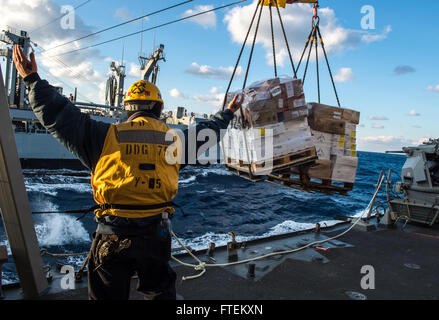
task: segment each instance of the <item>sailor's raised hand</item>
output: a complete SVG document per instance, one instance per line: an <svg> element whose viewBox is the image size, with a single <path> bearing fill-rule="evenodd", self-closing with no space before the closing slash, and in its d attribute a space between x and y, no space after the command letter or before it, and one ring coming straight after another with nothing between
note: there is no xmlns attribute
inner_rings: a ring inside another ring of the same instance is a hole
<svg viewBox="0 0 439 320"><path fill-rule="evenodd" d="M16 68L22 78L24 78L29 75L38 71L34 53L32 51L30 54L30 61L26 58L22 50L19 45L14 45L13 50L13 60Z"/></svg>
<svg viewBox="0 0 439 320"><path fill-rule="evenodd" d="M244 95L242 94L241 93L241 97L238 101L239 94L236 94L233 99L229 104L227 109L231 110L233 113L240 109L242 105L244 99Z"/></svg>

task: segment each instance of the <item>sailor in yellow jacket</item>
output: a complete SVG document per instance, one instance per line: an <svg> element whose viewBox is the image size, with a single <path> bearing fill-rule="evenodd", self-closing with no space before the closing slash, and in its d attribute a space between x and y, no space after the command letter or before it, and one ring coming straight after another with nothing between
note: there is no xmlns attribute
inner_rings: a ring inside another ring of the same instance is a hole
<svg viewBox="0 0 439 320"><path fill-rule="evenodd" d="M95 212L98 227L94 235L89 256L88 273L89 298L97 300L110 299L129 299L131 279L134 274L138 275L137 291L149 298L162 299L176 299L175 284L176 274L169 265L171 249L171 239L169 231L169 219L174 211L172 200L178 192L178 183L179 171L188 161L188 153L179 151L188 149L188 131L183 132L184 141L164 123L159 119L164 107L159 89L154 85L145 81L136 81L128 90L124 104L128 117L126 122L119 124L109 124L95 121L75 107L69 99L59 94L47 81L40 79L34 55L31 53L29 62L18 45L13 50L14 63L29 89L29 100L33 110L40 122L52 135L81 160L84 166L90 170L94 200L101 206ZM221 129L226 129L235 112L239 109L243 101L236 95L226 110L217 113L212 120L197 124L196 131L208 128L215 131L219 142Z"/></svg>

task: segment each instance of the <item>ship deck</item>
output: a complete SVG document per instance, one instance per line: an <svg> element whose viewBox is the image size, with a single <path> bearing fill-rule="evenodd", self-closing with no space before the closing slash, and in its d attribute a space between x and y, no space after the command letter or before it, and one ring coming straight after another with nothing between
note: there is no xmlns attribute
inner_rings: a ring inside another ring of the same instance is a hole
<svg viewBox="0 0 439 320"><path fill-rule="evenodd" d="M439 257L437 253L439 242L439 226L428 228L420 226L407 225L403 230L401 224L395 229L379 227L373 231L365 231L356 227L338 239L319 245L329 250L324 251L311 247L301 251L281 256L280 255L255 261L255 274L253 278L247 276L247 265L208 268L205 274L196 279L182 281L182 276L189 276L200 273L191 268L171 262L178 276L177 285L177 294L184 300L320 300L347 300L351 299L390 300L439 300ZM246 248L238 248L239 260L267 252L299 247L304 244L336 235L346 229L349 224L345 224L323 230L319 233L311 232L307 233L301 232L247 242ZM60 290L56 276L48 293L37 298L44 300L87 300L87 283L86 278L73 290ZM369 270L362 274L362 266L373 266L375 280L373 289L363 289L361 285L363 277L373 275ZM217 263L227 262L227 247L217 247L213 255ZM4 288L5 299L20 299L19 290L11 285ZM135 291L134 282L138 281L134 277L130 299L137 300L144 298ZM212 263L205 250L195 253L201 260ZM185 262L194 263L193 259L186 254L182 254L177 257Z"/></svg>

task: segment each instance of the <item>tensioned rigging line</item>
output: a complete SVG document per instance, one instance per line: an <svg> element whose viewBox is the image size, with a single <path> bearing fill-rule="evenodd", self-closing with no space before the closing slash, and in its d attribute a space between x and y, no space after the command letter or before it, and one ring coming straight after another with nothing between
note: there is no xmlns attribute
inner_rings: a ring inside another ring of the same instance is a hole
<svg viewBox="0 0 439 320"><path fill-rule="evenodd" d="M81 75L74 71L71 66L68 65L59 58L53 57L45 57L43 58L48 58L53 61L61 65L62 65L70 71L71 71L72 74L70 75L77 79L85 78L86 80L90 81L85 75ZM40 54L43 52L44 48L40 47L36 47L41 49L39 53Z"/></svg>
<svg viewBox="0 0 439 320"><path fill-rule="evenodd" d="M55 19L54 19L46 24L43 25L29 32L30 33L32 33L45 27L60 19L69 14L69 12L66 12L66 13L62 15ZM84 2L73 8L74 10L78 9L83 6L92 1L90 0L88 0Z"/></svg>
<svg viewBox="0 0 439 320"><path fill-rule="evenodd" d="M246 71L242 88L242 91L244 91L247 81L249 71L253 55L254 48L256 41L258 31L262 13L263 5L262 1L258 1L253 18L250 25L236 64L233 72L224 98L223 105L223 110L224 110L228 93L236 71L238 65L242 55L243 50L246 44L247 39L253 24L256 13L260 3L261 6L258 19L256 24L256 28L251 49L248 63ZM274 0L277 10L281 26L288 51L289 56L290 60L293 70L295 79L297 77L296 72L287 39L280 13L278 5L277 0ZM275 50L274 32L273 25L272 16L271 5L270 3L269 8L269 16L270 20L272 41L273 50L274 70L276 78L277 76L277 72ZM247 155L249 172L250 177L253 178L254 177L251 166L249 152L245 133L244 135L244 143L246 147L246 151ZM243 129L245 129L244 116L242 107L240 111L241 115L241 124Z"/></svg>
<svg viewBox="0 0 439 320"><path fill-rule="evenodd" d="M121 23L101 30L95 32L81 37L77 39L66 42L56 46L50 48L44 51L50 51L56 48L58 48L71 43L82 40L89 37L96 35L115 28L125 25L144 18L163 12L171 9L188 3L193 1L195 0L188 0L178 4L155 11L127 21Z"/></svg>
<svg viewBox="0 0 439 320"><path fill-rule="evenodd" d="M224 111L225 106L227 101L226 100L227 95L230 89L238 66L244 49L246 44L252 27L259 7L260 2L259 1L256 7L248 30L242 45L240 52L233 71L227 87L225 96L224 97L222 110Z"/></svg>
<svg viewBox="0 0 439 320"><path fill-rule="evenodd" d="M304 74L302 78L302 84L304 85L306 78L308 68L311 54L314 45L315 47L317 80L318 98L319 104L321 99L320 84L320 78L318 48L318 41L319 41L326 63L329 73L334 93L337 101L338 107L342 107L341 106L339 98L334 79L326 51L320 29L320 19L318 15L318 10L319 6L318 3L313 6L314 11L314 15L312 19L312 27L308 37L296 70L298 71L300 67L307 49L308 53L305 67Z"/></svg>
<svg viewBox="0 0 439 320"><path fill-rule="evenodd" d="M279 7L277 3L277 0L275 0L276 7L281 27L283 33L284 39L289 57L291 65L293 70L295 80L297 77L297 69L295 68L291 52L287 37L283 22L280 12Z"/></svg>
<svg viewBox="0 0 439 320"><path fill-rule="evenodd" d="M259 11L258 19L256 23L254 36L251 49L247 67L242 87L242 91L243 93L247 82L248 76L249 71L253 55L255 45L259 28L262 13L263 5L261 5ZM252 170L250 158L250 152L248 147L246 135L244 134L243 133L244 143L246 147L246 152L248 164L249 174L252 179L254 176ZM240 108L241 120L241 124L243 129L245 129L244 117L243 108ZM249 30L252 27L250 26Z"/></svg>
<svg viewBox="0 0 439 320"><path fill-rule="evenodd" d="M43 67L39 66L39 69L44 71L46 75L55 79L63 84L72 90L74 90L74 88L70 85L65 82L59 78L51 74L50 71ZM78 96L81 96L86 102L93 103L93 102L88 99L88 98L84 96L79 92L78 91Z"/></svg>
<svg viewBox="0 0 439 320"><path fill-rule="evenodd" d="M244 2L249 0L241 0L232 3L201 12L165 23L149 28L135 32L122 36L108 40L98 43L84 47L69 51L58 54L51 56L52 57L58 56L65 55L83 50L102 45L108 43L112 42L148 31L152 30L169 25L182 21L211 12L225 8L234 5Z"/></svg>
<svg viewBox="0 0 439 320"><path fill-rule="evenodd" d="M63 62L61 59L57 58L46 57L59 64L64 66L66 68L71 72L71 76L76 79L79 80L86 79L84 80L90 81L92 81L85 76L86 75L81 75L72 69L72 67ZM73 87L67 84L63 81L57 77L53 75L50 71L44 68L41 65L37 68L44 70L48 76L50 76L56 79L61 82L68 87L72 89L74 89ZM78 95L79 95L83 97L85 101L92 103L89 99L83 96L81 95L83 94L78 93ZM36 48L39 48L44 49L40 46Z"/></svg>
<svg viewBox="0 0 439 320"><path fill-rule="evenodd" d="M272 13L272 6L270 2L269 9L270 21L271 29L272 47L273 54L274 72L275 77L277 78L277 68L276 59L275 40L274 31Z"/></svg>

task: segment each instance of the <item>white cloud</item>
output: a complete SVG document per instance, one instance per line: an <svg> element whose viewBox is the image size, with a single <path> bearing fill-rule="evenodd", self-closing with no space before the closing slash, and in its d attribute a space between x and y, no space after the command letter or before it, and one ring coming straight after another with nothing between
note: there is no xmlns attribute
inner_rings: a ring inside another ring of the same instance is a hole
<svg viewBox="0 0 439 320"><path fill-rule="evenodd" d="M333 79L337 82L346 82L351 81L354 79L354 75L351 68L341 68L336 74Z"/></svg>
<svg viewBox="0 0 439 320"><path fill-rule="evenodd" d="M233 73L234 67L230 66L231 67L223 67L221 66L216 68L206 65L200 65L195 62L194 61L186 71L187 73L205 77L210 78L225 79L229 79ZM241 76L243 72L242 68L239 65L236 71L235 78Z"/></svg>
<svg viewBox="0 0 439 320"><path fill-rule="evenodd" d="M369 120L381 121L390 120L387 117L383 116L371 116L370 115Z"/></svg>
<svg viewBox="0 0 439 320"><path fill-rule="evenodd" d="M120 8L116 9L115 14L114 12L114 17L121 20L128 20L133 18L133 16L127 9L122 7L123 8Z"/></svg>
<svg viewBox="0 0 439 320"><path fill-rule="evenodd" d="M193 18L188 19L202 26L206 29L210 28L214 28L216 25L216 20L217 20L215 12L211 11L213 12L206 13ZM192 9L186 10L182 17L185 17L193 15L202 12L210 10L214 8L213 5L199 5Z"/></svg>
<svg viewBox="0 0 439 320"><path fill-rule="evenodd" d="M140 66L139 64L133 63L131 62L129 65L130 69L129 67L128 76L129 76L140 79L141 77L141 73Z"/></svg>
<svg viewBox="0 0 439 320"><path fill-rule="evenodd" d="M320 27L327 53L329 54L355 48L362 43L368 43L384 39L391 30L390 26L386 29L383 34L374 34L369 31L348 29L343 27L337 19L334 10L329 8L320 8L319 14L320 18ZM313 9L311 5L307 4L295 4L282 9L281 14L291 51L294 55L295 61L299 60L302 52L305 41L310 31L310 20L313 14ZM225 16L224 21L233 41L239 43L243 42L252 18L257 1L253 1L253 3L246 6L237 6L230 10ZM263 10L258 34L257 43L262 45L266 52L266 57L268 64L272 64L272 47L271 30L268 10ZM275 35L277 36L277 44L276 57L279 65L283 65L288 56L283 39L282 31L275 11L274 20ZM323 57L323 53L319 56Z"/></svg>
<svg viewBox="0 0 439 320"><path fill-rule="evenodd" d="M402 141L407 142L407 140L401 137L391 136L370 136L368 137L363 137L359 139L360 141L369 142L385 143L396 142L400 142Z"/></svg>
<svg viewBox="0 0 439 320"><path fill-rule="evenodd" d="M418 140L414 141L412 141L412 144L418 146L416 145L421 145L425 142L428 142L431 138L431 136L426 136Z"/></svg>
<svg viewBox="0 0 439 320"><path fill-rule="evenodd" d="M429 135L418 140L408 139L402 136L369 136L367 137L360 137L357 141L359 150L379 152L392 151L398 151L407 146L416 146L422 144L430 139Z"/></svg>
<svg viewBox="0 0 439 320"><path fill-rule="evenodd" d="M384 126L382 125L373 124L372 127L374 129L384 129Z"/></svg>
<svg viewBox="0 0 439 320"><path fill-rule="evenodd" d="M186 96L177 89L175 88L173 88L173 89L169 91L169 94L172 96L170 97L181 99L186 99Z"/></svg>
<svg viewBox="0 0 439 320"><path fill-rule="evenodd" d="M425 89L428 91L435 92L439 92L439 84L435 86L429 86Z"/></svg>
<svg viewBox="0 0 439 320"><path fill-rule="evenodd" d="M219 88L217 87L213 87L208 91L213 94L217 94L219 90Z"/></svg>
<svg viewBox="0 0 439 320"><path fill-rule="evenodd" d="M67 55L52 57L58 54L76 49L96 41L96 37L92 37L51 50L46 53L41 54L40 51L46 50L66 42L79 38L96 30L93 27L86 25L79 15L75 15L75 22L74 29L70 29L66 30L61 27L61 20L50 23L61 16L61 6L52 0L0 0L0 8L3 8L2 13L2 18L0 22L0 29L6 29L8 25L14 30L23 30L28 31L32 41L38 44L36 48L36 59L42 73L52 82L65 82L72 86L78 87L78 92L87 95L91 88L96 88L103 82L105 82L106 75L97 70L93 60L100 60L104 59L99 50L93 48ZM65 91L73 89L65 87ZM93 100L95 103L100 101ZM59 77L59 80L53 77Z"/></svg>
<svg viewBox="0 0 439 320"><path fill-rule="evenodd" d="M381 34L365 34L362 36L362 40L368 43L379 41L386 39L388 35L392 30L391 25L387 26Z"/></svg>
<svg viewBox="0 0 439 320"><path fill-rule="evenodd" d="M413 116L420 116L420 114L415 110L411 110L408 115Z"/></svg>
<svg viewBox="0 0 439 320"><path fill-rule="evenodd" d="M208 104L218 108L218 107L222 106L222 105L224 98L224 93L218 93L214 94L201 94L195 95L192 97L194 101Z"/></svg>
<svg viewBox="0 0 439 320"><path fill-rule="evenodd" d="M408 146L412 144L411 141L401 136L370 136L358 138L357 142L357 146L359 150L368 151L378 152L393 151L397 151L402 150L403 146Z"/></svg>

